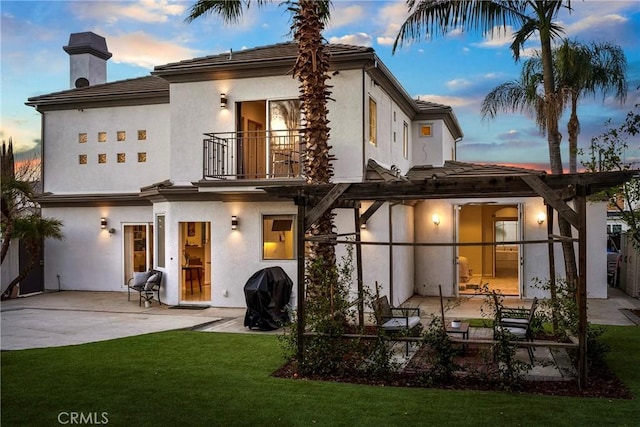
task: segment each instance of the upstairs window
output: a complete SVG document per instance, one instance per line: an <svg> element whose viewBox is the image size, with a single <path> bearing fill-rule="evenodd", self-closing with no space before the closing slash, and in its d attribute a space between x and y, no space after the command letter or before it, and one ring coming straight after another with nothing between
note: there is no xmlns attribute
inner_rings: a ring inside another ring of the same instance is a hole
<svg viewBox="0 0 640 427"><path fill-rule="evenodd" d="M369 142L375 146L377 146L377 105L375 100L370 97L369 100Z"/></svg>

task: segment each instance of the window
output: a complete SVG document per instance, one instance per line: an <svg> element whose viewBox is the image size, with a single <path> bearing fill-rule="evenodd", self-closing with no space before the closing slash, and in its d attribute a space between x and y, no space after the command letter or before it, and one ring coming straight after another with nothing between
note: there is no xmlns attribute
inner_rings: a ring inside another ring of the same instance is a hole
<svg viewBox="0 0 640 427"><path fill-rule="evenodd" d="M146 130L138 130L138 140L146 140L147 135Z"/></svg>
<svg viewBox="0 0 640 427"><path fill-rule="evenodd" d="M117 141L119 141L121 142L126 140L126 131L117 131Z"/></svg>
<svg viewBox="0 0 640 427"><path fill-rule="evenodd" d="M157 240L157 267L165 267L165 215L157 215L156 220Z"/></svg>
<svg viewBox="0 0 640 427"><path fill-rule="evenodd" d="M432 135L432 128L431 124L424 124L420 126L420 136L423 137L431 137Z"/></svg>
<svg viewBox="0 0 640 427"><path fill-rule="evenodd" d="M268 260L293 260L295 257L295 235L293 226L295 217L294 215L263 215L263 259Z"/></svg>
<svg viewBox="0 0 640 427"><path fill-rule="evenodd" d="M98 135L98 142L106 142L107 140L107 133L105 132L99 132Z"/></svg>
<svg viewBox="0 0 640 427"><path fill-rule="evenodd" d="M138 155L138 161L139 163L143 163L146 162L147 158L146 152L139 152Z"/></svg>
<svg viewBox="0 0 640 427"><path fill-rule="evenodd" d="M124 153L117 153L117 162L120 163L125 163L126 161L126 154Z"/></svg>
<svg viewBox="0 0 640 427"><path fill-rule="evenodd" d="M409 142L409 130L407 122L403 122L403 157L408 160Z"/></svg>
<svg viewBox="0 0 640 427"><path fill-rule="evenodd" d="M78 138L78 142L81 143L87 143L87 133L79 133Z"/></svg>
<svg viewBox="0 0 640 427"><path fill-rule="evenodd" d="M369 142L375 146L377 146L377 105L375 100L370 97L369 100Z"/></svg>
<svg viewBox="0 0 640 427"><path fill-rule="evenodd" d="M107 162L107 155L104 153L100 153L102 154L98 154L98 163L103 164Z"/></svg>

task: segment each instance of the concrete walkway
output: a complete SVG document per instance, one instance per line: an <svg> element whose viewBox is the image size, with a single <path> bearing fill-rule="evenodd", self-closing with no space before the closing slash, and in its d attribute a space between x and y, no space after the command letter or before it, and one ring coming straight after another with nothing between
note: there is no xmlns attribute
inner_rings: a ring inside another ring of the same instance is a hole
<svg viewBox="0 0 640 427"><path fill-rule="evenodd" d="M191 328L216 322L224 323L244 316L245 309L206 308L202 310L176 309L165 305L159 306L156 301L149 308L139 307L136 293L128 302L126 293L110 292L96 292L62 291L63 292L46 293L1 302L1 334L0 349L11 350L71 345L170 330Z"/></svg>
<svg viewBox="0 0 640 427"><path fill-rule="evenodd" d="M200 310L172 308L165 305L159 306L155 301L150 308L138 307L137 294L128 302L126 293L104 292L62 291L42 294L1 302L1 334L0 349L11 350L71 345L162 331L197 327L202 331L241 333L266 333L258 330L251 331L243 325L245 308L207 308ZM610 297L606 300L589 300L589 321L593 323L615 325L635 325L619 309L640 309L640 301L629 297L617 289L610 289ZM444 315L448 317L479 318L483 297L459 298L459 304ZM407 305L420 306L423 318L440 312L439 298L415 296L408 301ZM526 306L531 302L520 300L506 300L509 305ZM276 331L267 333L280 333Z"/></svg>

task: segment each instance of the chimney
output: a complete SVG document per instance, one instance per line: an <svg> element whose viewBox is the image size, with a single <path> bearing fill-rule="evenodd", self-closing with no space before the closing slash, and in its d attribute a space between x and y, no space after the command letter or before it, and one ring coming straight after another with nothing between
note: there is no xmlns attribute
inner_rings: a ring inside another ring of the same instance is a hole
<svg viewBox="0 0 640 427"><path fill-rule="evenodd" d="M76 88L105 83L107 77L106 68L106 61L113 55L108 51L105 38L92 32L84 32L80 33L71 33L68 45L63 47L64 51L68 53L70 57L70 84L71 88Z"/></svg>

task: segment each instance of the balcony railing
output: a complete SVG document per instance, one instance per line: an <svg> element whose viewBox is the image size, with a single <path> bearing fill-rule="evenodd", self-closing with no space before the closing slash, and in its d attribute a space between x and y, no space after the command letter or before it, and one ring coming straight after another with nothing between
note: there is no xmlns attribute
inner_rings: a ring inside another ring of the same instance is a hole
<svg viewBox="0 0 640 427"><path fill-rule="evenodd" d="M273 130L269 131L253 131L218 133L206 133L203 142L203 179L269 179L302 178L302 169L301 160L304 155L302 141L302 135L300 130Z"/></svg>

